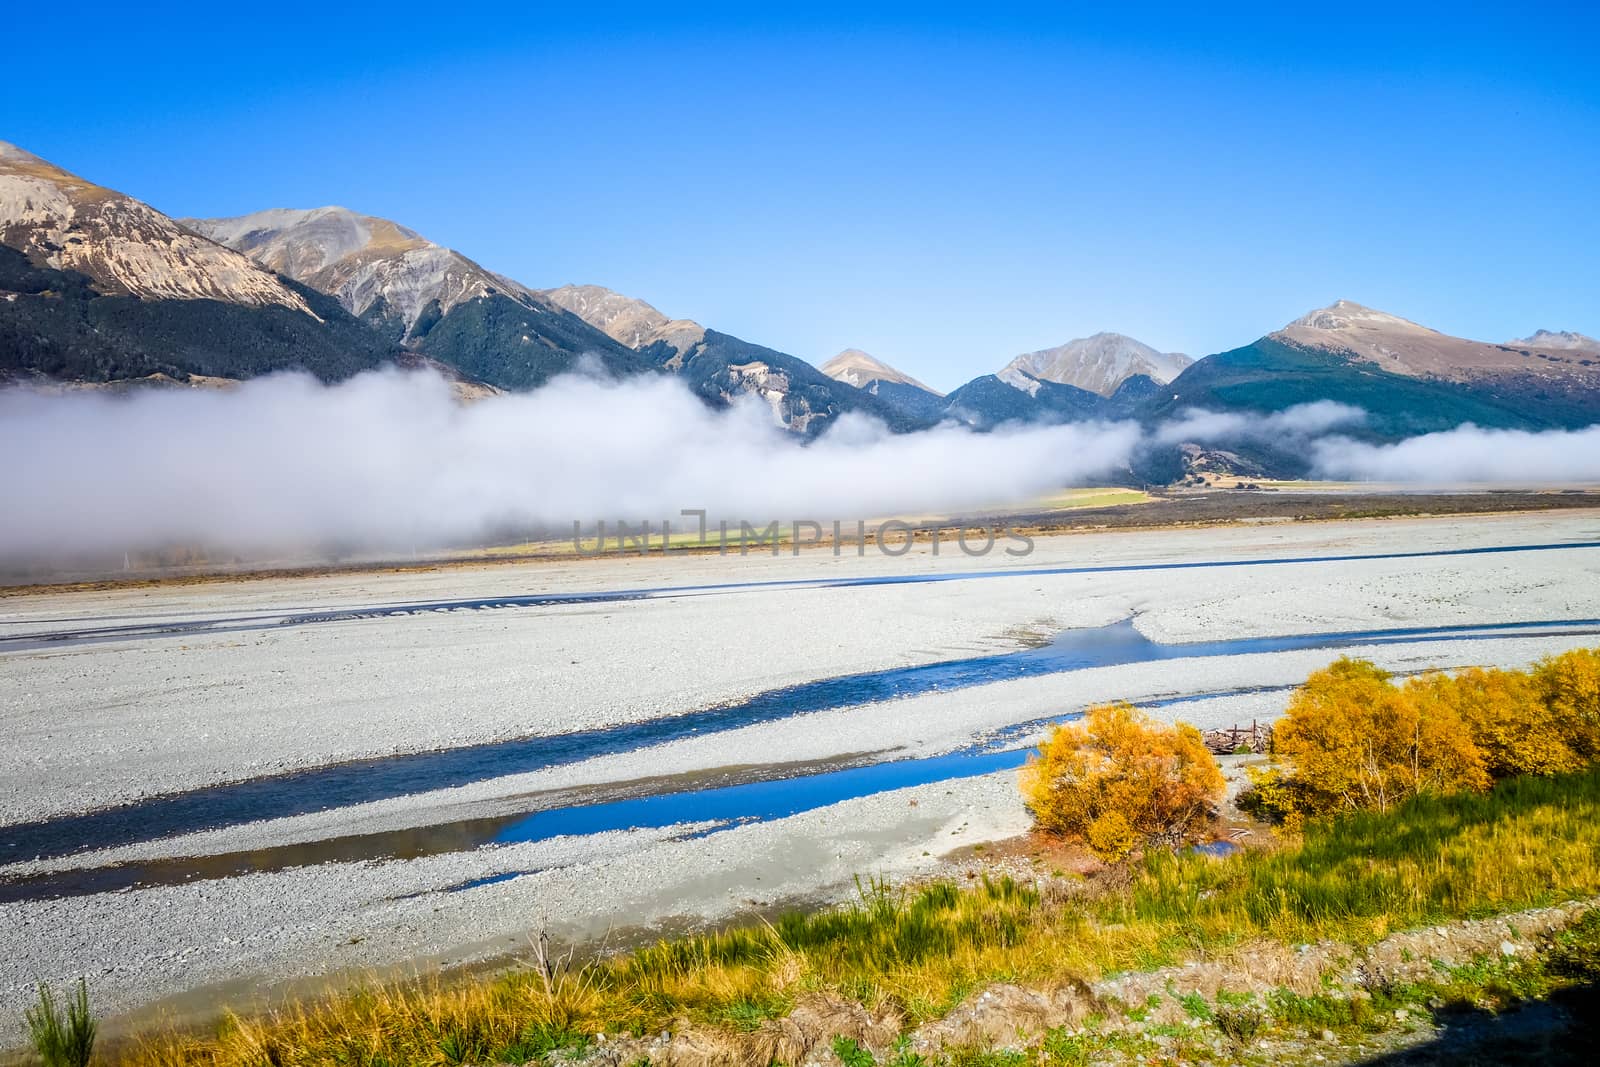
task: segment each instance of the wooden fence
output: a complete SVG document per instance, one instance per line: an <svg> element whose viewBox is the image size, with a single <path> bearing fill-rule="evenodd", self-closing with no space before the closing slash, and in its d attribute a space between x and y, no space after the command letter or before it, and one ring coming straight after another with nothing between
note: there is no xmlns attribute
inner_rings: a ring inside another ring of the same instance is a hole
<svg viewBox="0 0 1600 1067"><path fill-rule="evenodd" d="M1214 754L1228 754L1246 751L1263 755L1271 750L1272 727L1253 720L1248 727L1238 725L1225 729L1212 730L1203 732L1204 743Z"/></svg>

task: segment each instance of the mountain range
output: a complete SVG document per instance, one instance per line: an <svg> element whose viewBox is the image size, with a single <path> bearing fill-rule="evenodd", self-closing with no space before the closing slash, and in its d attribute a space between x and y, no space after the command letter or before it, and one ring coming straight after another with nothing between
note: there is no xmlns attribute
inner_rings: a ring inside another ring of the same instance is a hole
<svg viewBox="0 0 1600 1067"><path fill-rule="evenodd" d="M902 429L911 429L900 414L856 390L842 389L807 362L709 329L692 321L671 319L647 303L595 285L570 285L548 290L530 289L391 221L328 207L306 211L275 209L230 219L183 219L183 224L265 267L333 296L344 308L397 345L500 390L527 390L577 366L580 358L617 377L648 373L673 373L711 405L726 405L742 395L755 395L768 404L777 423L795 432L814 433L845 411L860 410Z"/></svg>
<svg viewBox="0 0 1600 1067"><path fill-rule="evenodd" d="M1600 345L1574 334L1567 347L1538 347L1526 341L1499 343L1473 341L1447 335L1396 316L1342 300L1297 319L1249 345L1200 360L1163 389L1150 414L1159 415L1187 408L1276 410L1324 398L1364 408L1372 418L1368 430L1382 437L1398 437L1473 422L1481 426L1532 429L1587 425L1600 419Z"/></svg>
<svg viewBox="0 0 1600 1067"><path fill-rule="evenodd" d="M1600 342L1578 333L1544 330L1502 344L1461 339L1345 300L1311 312L1246 346L1198 359L1158 350L1120 333L1101 333L1025 354L945 395L864 352L848 348L818 368L802 359L666 314L644 301L592 284L533 289L395 222L336 207L267 210L230 218L170 218L147 204L74 175L0 141L0 378L99 385L224 383L293 367L331 382L386 363L433 366L453 379L463 397L534 388L582 365L617 376L673 374L713 408L753 395L766 404L778 426L812 436L849 411L869 415L902 432L951 421L982 430L1011 422L1107 418L1168 419L1189 409L1271 412L1314 400L1336 400L1368 411L1362 435L1387 439L1461 424L1538 429L1600 422ZM1252 470L1286 472L1294 463L1269 441L1242 446L1234 459ZM1182 476L1188 454L1179 447L1149 461L1143 475L1159 480Z"/></svg>
<svg viewBox="0 0 1600 1067"><path fill-rule="evenodd" d="M411 351L497 388L515 390L534 388L572 367L585 355L609 373L623 377L655 369L644 357L545 297L391 221L328 207L310 210L269 210L234 218L181 220L186 227L246 256L261 267L325 293L392 346Z"/></svg>

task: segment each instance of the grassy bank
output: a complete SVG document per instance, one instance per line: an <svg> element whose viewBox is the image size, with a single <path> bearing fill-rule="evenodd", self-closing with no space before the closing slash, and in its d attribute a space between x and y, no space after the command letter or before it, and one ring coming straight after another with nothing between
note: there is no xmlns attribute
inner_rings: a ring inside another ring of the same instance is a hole
<svg viewBox="0 0 1600 1067"><path fill-rule="evenodd" d="M1360 947L1412 926L1508 912L1600 893L1600 770L1555 779L1511 779L1488 794L1419 797L1387 815L1363 814L1309 827L1299 843L1220 859L1156 854L1129 870L1088 881L1045 873L1027 884L1003 878L902 890L865 882L854 906L674 941L580 968L535 968L476 982L375 987L260 1018L228 1018L214 1035L154 1035L121 1052L121 1062L144 1065L346 1064L397 1067L401 1064L523 1062L587 1047L597 1035L703 1032L759 1061L775 1021L817 998L857 1007L897 1030L942 1017L975 991L994 982L1053 984L1204 959L1259 941L1293 945L1332 939Z"/></svg>

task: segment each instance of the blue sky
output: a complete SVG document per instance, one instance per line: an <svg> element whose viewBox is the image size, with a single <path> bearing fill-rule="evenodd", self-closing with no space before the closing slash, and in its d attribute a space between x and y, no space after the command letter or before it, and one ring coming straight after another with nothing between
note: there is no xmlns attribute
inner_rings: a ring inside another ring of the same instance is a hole
<svg viewBox="0 0 1600 1067"><path fill-rule="evenodd" d="M1457 334L1499 341L1541 327L1600 334L1600 17L1591 5L1346 6L1303 15L1272 6L1007 7L697 7L668 13L624 6L444 4L341 8L281 3L217 14L211 5L77 6L57 24L40 14L22 46L9 48L0 137L179 216L336 204L396 219L530 286L598 282L722 330L817 361L857 345L943 389L997 368L1012 355L1108 328L1196 356L1237 346L1337 297L1358 300Z"/></svg>

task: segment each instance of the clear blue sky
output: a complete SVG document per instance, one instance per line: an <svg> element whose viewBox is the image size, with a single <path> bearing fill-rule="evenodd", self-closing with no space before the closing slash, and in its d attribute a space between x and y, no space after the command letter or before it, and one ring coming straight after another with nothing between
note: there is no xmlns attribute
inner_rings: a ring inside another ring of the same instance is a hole
<svg viewBox="0 0 1600 1067"><path fill-rule="evenodd" d="M1600 18L1593 4L1423 7L1341 5L1302 15L1284 4L1210 12L1200 4L1028 9L993 5L879 7L870 15L818 8L699 7L671 18L618 5L439 3L349 9L281 3L221 15L212 5L33 7L21 37L9 46L0 137L178 216L335 204L393 218L533 287L592 281L647 299L665 311L817 361L856 345L947 389L1017 354L1106 328L1197 355L1237 346L1335 298L1355 299L1461 335L1498 340L1542 327L1600 333Z"/></svg>

